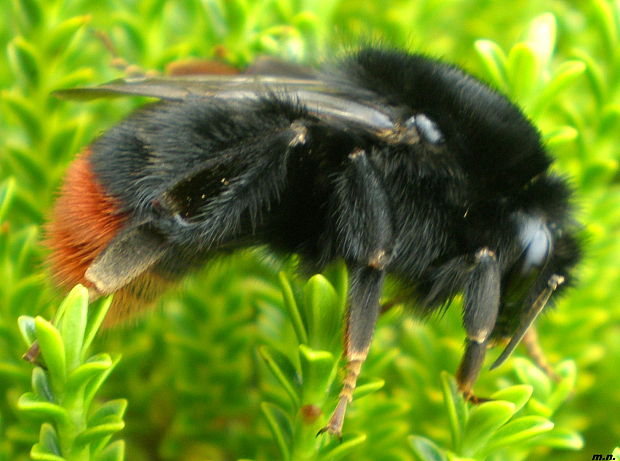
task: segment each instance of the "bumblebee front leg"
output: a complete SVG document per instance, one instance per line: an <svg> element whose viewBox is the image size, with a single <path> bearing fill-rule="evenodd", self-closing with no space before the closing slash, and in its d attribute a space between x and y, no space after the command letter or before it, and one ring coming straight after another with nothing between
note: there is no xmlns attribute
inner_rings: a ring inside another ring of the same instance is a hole
<svg viewBox="0 0 620 461"><path fill-rule="evenodd" d="M330 212L333 217L335 238L338 243L338 249L347 262L350 274L349 303L346 319L344 354L346 361L346 371L345 376L337 405L326 426L320 430L319 434L326 432L341 436L346 409L351 400L362 365L367 357L380 308L379 300L384 280L384 269L390 260L393 236L392 223L388 198L379 175L363 150L358 149L349 154L347 165L336 180L333 198L330 204Z"/></svg>
<svg viewBox="0 0 620 461"><path fill-rule="evenodd" d="M466 285L463 322L467 333L466 349L458 369L456 378L459 389L467 399L475 401L477 400L472 391L472 387L476 380L484 361L489 337L495 326L499 307L500 291L500 275L499 266L494 252L486 247L479 250L476 254L475 266L470 274Z"/></svg>

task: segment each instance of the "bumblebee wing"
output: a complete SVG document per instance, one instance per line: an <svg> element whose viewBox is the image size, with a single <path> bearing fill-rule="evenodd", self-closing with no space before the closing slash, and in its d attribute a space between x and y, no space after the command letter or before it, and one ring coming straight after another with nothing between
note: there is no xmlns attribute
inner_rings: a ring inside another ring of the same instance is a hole
<svg viewBox="0 0 620 461"><path fill-rule="evenodd" d="M390 107L379 103L376 95L356 88L353 93L343 86L331 85L320 79L292 77L277 75L201 75L188 77L120 79L96 87L59 90L54 93L57 97L84 100L125 95L144 96L173 101L183 101L192 98L225 100L241 104L249 100L255 100L268 97L279 97L290 100L302 105L309 114L329 123L340 125L344 128L356 128L365 130L389 141L394 139L399 140L397 134L403 129L393 120L397 118Z"/></svg>
<svg viewBox="0 0 620 461"><path fill-rule="evenodd" d="M114 80L95 87L82 87L70 89L57 90L52 94L61 98L84 100L127 95L152 97L164 100L184 100L191 97L208 98L224 93L230 94L231 92L260 94L268 91L306 89L316 89L323 87L320 91L327 92L324 84L317 80L293 77L262 75L192 75L190 76L162 77L144 77Z"/></svg>

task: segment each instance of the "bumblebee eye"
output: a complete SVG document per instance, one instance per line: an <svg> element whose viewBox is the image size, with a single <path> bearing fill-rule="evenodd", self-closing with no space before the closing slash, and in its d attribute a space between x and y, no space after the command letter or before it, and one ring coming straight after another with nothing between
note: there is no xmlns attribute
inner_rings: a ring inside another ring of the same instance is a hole
<svg viewBox="0 0 620 461"><path fill-rule="evenodd" d="M552 237L548 227L541 218L530 216L519 216L518 220L519 224L518 237L524 252L522 267L522 273L528 273L535 267L541 267L547 260L551 251L552 243Z"/></svg>
<svg viewBox="0 0 620 461"><path fill-rule="evenodd" d="M443 134L435 122L425 115L421 113L415 116L415 124L418 131L421 137L428 142L435 145L443 142L444 140Z"/></svg>

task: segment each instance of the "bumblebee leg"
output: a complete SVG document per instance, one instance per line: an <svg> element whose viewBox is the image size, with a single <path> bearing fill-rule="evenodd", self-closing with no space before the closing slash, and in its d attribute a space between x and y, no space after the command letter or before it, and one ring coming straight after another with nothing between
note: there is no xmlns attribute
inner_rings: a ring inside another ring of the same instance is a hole
<svg viewBox="0 0 620 461"><path fill-rule="evenodd" d="M456 375L459 389L467 399L477 400L473 394L472 389L484 361L489 337L495 325L499 308L500 288L501 277L495 253L487 248L482 248L475 255L475 265L466 284L463 322L467 333L466 349Z"/></svg>
<svg viewBox="0 0 620 461"><path fill-rule="evenodd" d="M346 409L351 400L362 365L367 357L380 307L379 300L383 284L384 270L390 259L392 240L392 230L389 203L382 183L373 166L363 150L357 149L350 154L348 164L335 183L334 199L331 203L331 212L335 226L333 230L341 252L348 264L351 278L349 294L349 305L346 320L345 342L344 353L346 361L346 372L338 403L326 426L319 433L328 432L337 436L341 436Z"/></svg>
<svg viewBox="0 0 620 461"><path fill-rule="evenodd" d="M535 325L531 325L523 337L522 342L526 349L529 356L535 364L549 376L553 380L557 382L561 379L553 369L549 363L539 342L537 331Z"/></svg>
<svg viewBox="0 0 620 461"><path fill-rule="evenodd" d="M352 275L353 279L350 295L350 305L348 310L346 322L345 343L346 372L342 388L337 405L326 426L321 429L317 435L326 432L341 437L344 418L347 406L352 400L352 396L362 365L367 357L379 311L379 300L384 276L384 272L370 267L354 268Z"/></svg>

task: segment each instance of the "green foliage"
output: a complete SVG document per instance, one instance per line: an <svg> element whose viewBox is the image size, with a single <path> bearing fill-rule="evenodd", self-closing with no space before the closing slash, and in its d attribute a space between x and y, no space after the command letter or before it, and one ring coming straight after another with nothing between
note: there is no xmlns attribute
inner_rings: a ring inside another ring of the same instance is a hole
<svg viewBox="0 0 620 461"><path fill-rule="evenodd" d="M18 408L32 421L42 421L39 439L29 454L33 460L48 461L120 461L124 459L124 444L121 440L109 444L110 438L124 427L123 417L127 404L125 399L113 400L94 406L92 401L121 357L113 359L109 354L103 353L90 357L86 355L111 303L111 299L99 304L88 313L88 291L78 284L59 307L54 325L41 317L20 316L19 321L21 332L27 344L37 344L44 364L36 367L32 373L32 391L22 395L17 403Z"/></svg>
<svg viewBox="0 0 620 461"><path fill-rule="evenodd" d="M620 361L620 294L618 290L620 250L620 195L618 167L620 96L620 1L608 0L498 2L457 0L365 0L208 0L167 1L7 0L0 23L0 42L5 54L0 63L0 418L0 461L47 459L122 459L123 444L109 439L120 427L131 461L222 459L497 460L548 459L579 460L613 452L620 442L620 371L613 364ZM418 324L400 305L381 316L371 352L346 420L343 442L315 435L335 405L342 373L340 357L346 274L340 264L307 280L296 274L294 261L278 260L260 248L215 261L162 301L163 308L134 324L93 337L106 304L95 304L86 316L84 292L73 292L54 315L59 299L43 269L42 228L67 165L90 140L142 102L130 98L84 104L57 100L49 95L55 89L98 83L120 76L95 31L105 32L121 57L146 69L162 70L172 60L189 57L214 57L241 67L263 53L310 63L362 42L376 42L429 53L460 64L514 99L540 128L560 171L570 174L577 192L580 221L584 223L585 261L579 271L579 283L539 325L540 338L561 381L553 382L526 359L515 357L495 371L483 370L475 392L495 400L474 407L455 393L452 377L463 349L458 302L441 318ZM47 371L19 359L25 350L19 326L29 340L38 337ZM87 358L87 347L99 352Z"/></svg>

